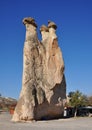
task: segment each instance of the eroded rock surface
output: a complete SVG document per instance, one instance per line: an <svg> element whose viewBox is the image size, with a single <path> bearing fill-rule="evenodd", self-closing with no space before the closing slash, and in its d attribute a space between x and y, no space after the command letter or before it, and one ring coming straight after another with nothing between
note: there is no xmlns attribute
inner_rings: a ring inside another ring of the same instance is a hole
<svg viewBox="0 0 92 130"><path fill-rule="evenodd" d="M61 50L58 46L58 41L57 36L55 32L57 27L55 23L50 21L48 22L48 26L47 28L44 24L40 29L40 31L42 36L42 40L41 42L38 40L36 28L37 28L37 24L36 24L34 19L29 17L30 18L25 18L24 17L23 22L26 28L26 35L24 47L23 62L23 73L22 88L17 106L16 107L12 120L15 121L19 121L26 120L24 121L32 120L47 119L61 117L63 113L64 104L64 100L66 97L66 85L64 73L64 63Z"/></svg>

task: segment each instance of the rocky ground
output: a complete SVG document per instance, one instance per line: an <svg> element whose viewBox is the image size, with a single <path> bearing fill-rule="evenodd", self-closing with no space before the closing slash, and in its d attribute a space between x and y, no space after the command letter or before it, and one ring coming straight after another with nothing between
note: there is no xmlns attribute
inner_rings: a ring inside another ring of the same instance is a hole
<svg viewBox="0 0 92 130"><path fill-rule="evenodd" d="M84 117L76 118L60 119L56 120L44 121L30 122L24 123L26 122L22 123L17 123L11 122L11 115L8 113L1 113L0 116L0 130L7 130L5 129L10 130L92 130L92 117Z"/></svg>

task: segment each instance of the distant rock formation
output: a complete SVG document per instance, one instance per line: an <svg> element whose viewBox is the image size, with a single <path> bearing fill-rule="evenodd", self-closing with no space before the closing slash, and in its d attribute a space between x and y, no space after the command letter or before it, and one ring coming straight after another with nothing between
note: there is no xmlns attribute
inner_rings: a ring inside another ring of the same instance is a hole
<svg viewBox="0 0 92 130"><path fill-rule="evenodd" d="M23 19L23 22L26 27L26 35L24 47L24 52L23 59L24 57L23 66L23 73L22 88L17 106L16 106L14 114L12 120L15 121L21 121L23 120L27 121L31 120L48 119L62 117L64 105L64 100L66 97L66 85L64 73L64 63L61 50L58 46L58 41L57 36L55 32L57 27L55 23L50 21L48 23L48 28L44 25L41 26L40 31L42 36L42 40L41 43L38 39L36 30L37 26L34 19L29 17Z"/></svg>
<svg viewBox="0 0 92 130"><path fill-rule="evenodd" d="M9 97L4 97L0 96L0 109L5 111L9 110L11 106L14 106L15 107L17 103L17 100Z"/></svg>

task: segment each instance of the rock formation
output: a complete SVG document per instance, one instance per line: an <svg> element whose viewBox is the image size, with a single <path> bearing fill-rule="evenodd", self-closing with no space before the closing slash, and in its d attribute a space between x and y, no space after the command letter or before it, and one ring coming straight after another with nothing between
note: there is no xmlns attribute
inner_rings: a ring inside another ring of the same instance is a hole
<svg viewBox="0 0 92 130"><path fill-rule="evenodd" d="M42 36L42 40L41 42L38 40L36 28L37 28L37 24L36 24L34 19L29 17L30 18L25 18L24 17L23 22L26 27L26 35L24 47L24 52L23 59L24 57L23 66L23 71L22 88L17 106L16 106L14 114L12 120L15 121L20 121L24 120L26 121L44 119L48 119L61 117L63 113L64 104L64 100L66 97L66 86L64 72L64 63L61 50L58 46L58 41L57 36L55 32L57 27L55 23L50 21L48 23L48 28L44 25L41 26L40 31L40 32Z"/></svg>

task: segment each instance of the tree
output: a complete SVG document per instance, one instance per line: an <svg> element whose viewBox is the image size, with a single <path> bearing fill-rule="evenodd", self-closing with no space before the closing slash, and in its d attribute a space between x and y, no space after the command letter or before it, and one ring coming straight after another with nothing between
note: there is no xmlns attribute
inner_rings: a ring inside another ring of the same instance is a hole
<svg viewBox="0 0 92 130"><path fill-rule="evenodd" d="M69 105L75 108L75 117L77 112L78 107L83 106L87 106L88 102L87 96L83 94L78 90L74 92L70 92L68 96L70 96Z"/></svg>
<svg viewBox="0 0 92 130"><path fill-rule="evenodd" d="M89 96L88 99L88 105L91 106L92 106L92 96Z"/></svg>
<svg viewBox="0 0 92 130"><path fill-rule="evenodd" d="M75 92L71 91L70 93L69 91L68 97L70 97L71 98Z"/></svg>

